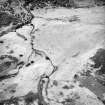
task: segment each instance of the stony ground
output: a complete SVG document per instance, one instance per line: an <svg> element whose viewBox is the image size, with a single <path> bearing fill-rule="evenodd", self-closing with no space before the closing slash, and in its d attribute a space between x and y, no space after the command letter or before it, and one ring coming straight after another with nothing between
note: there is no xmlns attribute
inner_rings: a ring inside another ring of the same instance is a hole
<svg viewBox="0 0 105 105"><path fill-rule="evenodd" d="M0 105L105 105L105 72L104 68L105 62L104 58L105 58L105 27L105 17L104 13L105 11L105 6L101 7L83 8L77 9L73 9L57 8L53 9L51 8L31 11L35 18L31 22L31 24L26 25L18 29L14 32L10 32L0 37L0 97Z"/></svg>

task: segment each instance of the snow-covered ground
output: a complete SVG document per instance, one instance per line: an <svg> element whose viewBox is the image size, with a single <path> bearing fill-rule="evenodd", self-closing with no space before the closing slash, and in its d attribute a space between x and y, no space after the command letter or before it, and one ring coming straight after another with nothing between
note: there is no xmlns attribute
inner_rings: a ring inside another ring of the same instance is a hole
<svg viewBox="0 0 105 105"><path fill-rule="evenodd" d="M93 62L89 58L93 56L97 51L97 50L101 48L105 48L104 43L105 45L105 6L101 7L84 8L76 9L71 9L59 8L51 9L53 8L37 10L32 11L35 17L32 21L33 26L34 24L34 28L32 31L32 26L28 25L23 27L15 32L10 33L4 36L0 39L4 41L4 44L0 44L1 48L0 55L10 55L15 57L19 59L19 62L24 62L23 66L17 69L19 70L18 74L14 77L4 80L0 82L0 100L4 100L9 99L12 97L16 97L25 99L24 96L31 92L38 94L37 98L40 100L37 102L41 104L36 104L37 101L33 102L33 105L47 105L49 102L49 105L105 105L98 99L97 94L89 89L86 85L80 86L80 81L75 81L74 76L83 70L87 70L85 64ZM42 77L48 79L44 81L44 85L40 86L43 82L39 83ZM103 93L103 97L105 93L105 86L98 84L103 87L101 88ZM6 70L6 74L10 73L11 70ZM101 91L98 87L95 91ZM15 52L11 54L11 50ZM54 67L58 67L55 70ZM51 58L49 59L45 57Z"/></svg>

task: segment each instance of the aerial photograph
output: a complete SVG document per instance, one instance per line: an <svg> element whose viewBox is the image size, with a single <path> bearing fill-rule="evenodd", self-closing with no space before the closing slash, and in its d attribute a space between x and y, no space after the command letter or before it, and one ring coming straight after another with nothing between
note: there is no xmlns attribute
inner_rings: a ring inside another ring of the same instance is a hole
<svg viewBox="0 0 105 105"><path fill-rule="evenodd" d="M105 105L105 0L0 0L0 105Z"/></svg>

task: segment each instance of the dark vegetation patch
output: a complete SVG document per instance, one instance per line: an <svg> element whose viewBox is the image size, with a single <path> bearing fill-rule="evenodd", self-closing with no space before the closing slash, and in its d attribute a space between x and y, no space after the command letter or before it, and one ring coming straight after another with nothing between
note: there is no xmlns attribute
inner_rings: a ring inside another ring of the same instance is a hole
<svg viewBox="0 0 105 105"><path fill-rule="evenodd" d="M0 14L3 14L1 15L0 16L0 28L3 24L5 26L11 23L12 22L13 22L14 28L18 29L19 28L26 24L30 23L31 21L34 17L30 11L31 10L33 10L35 8L41 8L48 7L50 5L52 7L59 7L74 8L80 8L83 6L80 6L82 2L84 8L85 6L88 7L92 4L92 6L99 5L104 5L105 3L105 1L104 0L88 0L90 1L89 4L87 0L7 0L3 1L5 0L1 1L0 0ZM1 13L1 12L5 12L3 13ZM94 1L94 3L92 2Z"/></svg>
<svg viewBox="0 0 105 105"><path fill-rule="evenodd" d="M16 73L14 74L8 75L4 75L0 76L0 82L6 79L8 79L12 77L14 77L18 74Z"/></svg>
<svg viewBox="0 0 105 105"><path fill-rule="evenodd" d="M17 58L10 55L4 55L0 56L0 81L5 80L3 79L8 79L8 78L13 77L17 74L16 73L12 74L8 74L9 71L17 68L17 67L19 60Z"/></svg>
<svg viewBox="0 0 105 105"><path fill-rule="evenodd" d="M11 97L11 98L6 100L0 101L0 105L20 105L19 103L23 102L23 104L22 105L24 104L25 105L29 105L33 104L34 101L38 99L38 94L36 92L36 94L32 92L29 92L27 95L19 97Z"/></svg>
<svg viewBox="0 0 105 105"><path fill-rule="evenodd" d="M9 54L13 54L14 52L15 51L11 50L10 49Z"/></svg>
<svg viewBox="0 0 105 105"><path fill-rule="evenodd" d="M53 7L62 7L71 8L71 7L75 8L88 7L93 6L97 6L95 5L100 6L105 5L105 1L103 0L21 0L24 2L24 6L26 7L30 5L30 9L34 9L34 7L37 8L41 8L45 7L49 5ZM82 4L84 5L81 5Z"/></svg>
<svg viewBox="0 0 105 105"><path fill-rule="evenodd" d="M38 99L38 94L32 93L34 92L29 92L24 98L24 99L26 103L26 105L30 105L32 103L36 100Z"/></svg>
<svg viewBox="0 0 105 105"><path fill-rule="evenodd" d="M4 63L0 64L0 72L7 70L11 65L12 62L8 61L5 61L7 62L2 62Z"/></svg>
<svg viewBox="0 0 105 105"><path fill-rule="evenodd" d="M101 49L98 49L96 53L93 57L89 58L95 63L93 64L88 65L92 68L88 70L83 70L83 72L82 72L78 75L77 73L74 77L75 80L80 81L80 86L85 87L92 91L93 93L97 95L98 98L104 102L105 102L105 100L102 99L102 94L105 93L105 49L99 48ZM94 73L95 76L94 76L90 73ZM97 70L94 72L93 72L96 68Z"/></svg>
<svg viewBox="0 0 105 105"><path fill-rule="evenodd" d="M10 25L10 24L12 21L12 16L11 18L8 14L4 12L0 12L0 28L4 26L6 26Z"/></svg>
<svg viewBox="0 0 105 105"><path fill-rule="evenodd" d="M19 98L16 98L12 97L8 100L4 100L0 102L0 105L20 105L18 104Z"/></svg>
<svg viewBox="0 0 105 105"><path fill-rule="evenodd" d="M21 21L19 19L14 16L11 15L5 12L1 12L0 10L0 29L2 27L9 26L11 24L15 25L13 26L19 25L17 24Z"/></svg>
<svg viewBox="0 0 105 105"><path fill-rule="evenodd" d="M3 1L0 1L0 28L4 26L6 26L10 25L11 22L13 25L14 30L16 27L16 29L21 27L26 24L30 23L34 16L33 16L29 10L28 10L23 6L21 1L19 0L7 0Z"/></svg>
<svg viewBox="0 0 105 105"><path fill-rule="evenodd" d="M0 63L2 63L4 61L9 61L14 62L18 62L18 59L17 58L10 55L1 55L0 58Z"/></svg>
<svg viewBox="0 0 105 105"><path fill-rule="evenodd" d="M17 71L17 72L13 73L14 74L10 74L7 72L14 70L14 69L19 69L22 68L23 64L24 66L24 62L23 61L19 61L19 59L17 59L17 58L10 55L4 55L0 56L0 81L4 80L5 79L12 78L10 77L15 77L18 73L18 71L18 70Z"/></svg>
<svg viewBox="0 0 105 105"><path fill-rule="evenodd" d="M58 81L54 80L53 83L54 86L58 86Z"/></svg>
<svg viewBox="0 0 105 105"><path fill-rule="evenodd" d="M95 64L90 66L94 67L92 68L97 68L101 67L101 69L96 72L100 75L101 75L105 74L105 49L99 49L94 56L89 59L93 59L91 60L94 61Z"/></svg>
<svg viewBox="0 0 105 105"><path fill-rule="evenodd" d="M1 40L0 39L0 44L3 44L5 42Z"/></svg>
<svg viewBox="0 0 105 105"><path fill-rule="evenodd" d="M93 57L89 58L95 63L93 64L88 65L92 68L88 70L82 70L84 71L80 73L82 77L83 76L87 76L87 77L91 76L91 72L92 74L94 70L97 69L94 73L95 75L95 77L97 80L99 82L103 85L105 85L105 49L101 49L103 48L99 49L98 49L96 53Z"/></svg>
<svg viewBox="0 0 105 105"><path fill-rule="evenodd" d="M64 88L62 89L70 89L70 87L66 85L62 87Z"/></svg>
<svg viewBox="0 0 105 105"><path fill-rule="evenodd" d="M9 55L1 55L0 58L0 62L2 62L6 60L8 60L14 62L18 62L18 59L16 57Z"/></svg>
<svg viewBox="0 0 105 105"><path fill-rule="evenodd" d="M66 98L65 101L62 102L63 105L76 105L75 102L75 100L74 99Z"/></svg>
<svg viewBox="0 0 105 105"><path fill-rule="evenodd" d="M105 92L105 86L101 83L98 81L97 80L95 77L91 76L83 76L85 77L80 76L78 79L78 80L80 83L80 85L78 86L82 87L86 87L87 88L97 96L97 98L99 98L102 102L105 101L105 100L102 99L103 92L104 94Z"/></svg>

